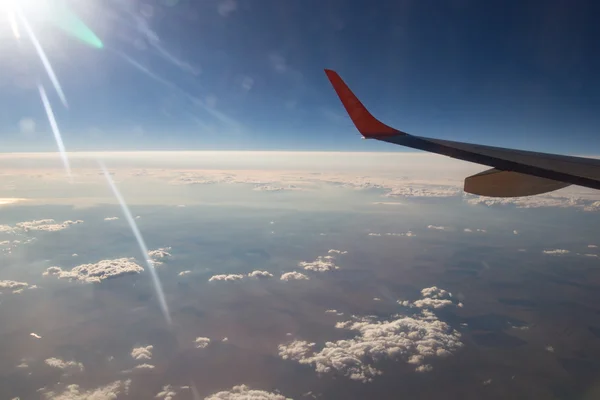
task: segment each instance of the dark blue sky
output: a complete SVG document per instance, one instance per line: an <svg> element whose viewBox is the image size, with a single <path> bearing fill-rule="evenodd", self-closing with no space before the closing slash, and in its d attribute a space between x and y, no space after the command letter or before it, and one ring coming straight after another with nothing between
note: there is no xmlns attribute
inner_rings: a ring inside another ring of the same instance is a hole
<svg viewBox="0 0 600 400"><path fill-rule="evenodd" d="M597 22L600 4L592 1L446 1L238 0L130 0L81 0L68 3L104 42L104 49L91 48L57 30L27 6L25 10L56 71L70 105L69 111L62 107L31 46L23 39L19 42L5 32L0 37L0 132L6 150L55 150L55 145L34 81L40 76L49 94L68 150L118 149L208 149L401 150L395 146L360 140L324 75L323 68L336 69L374 114L386 123L416 135L562 153L599 154L600 144L600 29ZM19 121L27 117L36 121L36 134L19 133Z"/></svg>

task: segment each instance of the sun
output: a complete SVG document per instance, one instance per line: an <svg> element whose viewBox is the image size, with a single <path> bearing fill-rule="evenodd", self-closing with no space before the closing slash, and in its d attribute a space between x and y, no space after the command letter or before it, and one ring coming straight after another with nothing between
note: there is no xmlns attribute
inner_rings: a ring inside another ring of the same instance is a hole
<svg viewBox="0 0 600 400"><path fill-rule="evenodd" d="M9 25L14 37L20 40L22 24L27 24L35 29L35 26L41 23L48 23L62 30L70 36L75 38L93 47L98 49L103 47L103 43L87 25L61 0L0 0L0 15L5 14Z"/></svg>

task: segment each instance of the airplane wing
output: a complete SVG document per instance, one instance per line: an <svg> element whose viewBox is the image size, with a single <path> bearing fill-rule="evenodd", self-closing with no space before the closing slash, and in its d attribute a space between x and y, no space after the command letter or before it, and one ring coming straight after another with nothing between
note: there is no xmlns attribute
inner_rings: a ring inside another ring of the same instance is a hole
<svg viewBox="0 0 600 400"><path fill-rule="evenodd" d="M358 131L367 139L374 139L443 155L462 160L489 166L493 168L465 179L464 190L469 193L493 197L518 197L545 193L566 187L572 184L596 189L600 189L600 160L526 151L414 136L386 125L375 118L359 100L335 71L325 69L326 74Z"/></svg>

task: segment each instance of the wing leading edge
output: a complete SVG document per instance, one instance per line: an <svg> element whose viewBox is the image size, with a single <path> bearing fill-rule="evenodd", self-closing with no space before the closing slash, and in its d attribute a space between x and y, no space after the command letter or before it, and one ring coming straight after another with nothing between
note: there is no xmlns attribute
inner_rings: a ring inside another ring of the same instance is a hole
<svg viewBox="0 0 600 400"><path fill-rule="evenodd" d="M600 160L511 149L414 136L391 127L375 119L335 71L325 69L326 74L357 129L366 139L375 139L492 167L492 169L466 178L464 190L469 193L494 197L513 197L526 196L544 193L563 188L572 184L596 189L600 189Z"/></svg>

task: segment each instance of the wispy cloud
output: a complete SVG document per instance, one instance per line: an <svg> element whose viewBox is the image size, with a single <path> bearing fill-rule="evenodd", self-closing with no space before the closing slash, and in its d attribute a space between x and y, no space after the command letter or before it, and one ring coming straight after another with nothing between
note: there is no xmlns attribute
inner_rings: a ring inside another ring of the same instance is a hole
<svg viewBox="0 0 600 400"><path fill-rule="evenodd" d="M191 104L200 108L219 121L237 132L241 130L242 126L239 122L225 114L203 100L189 93L170 81L160 76L128 55L116 50L113 50L118 56L150 78L176 92L190 102Z"/></svg>

